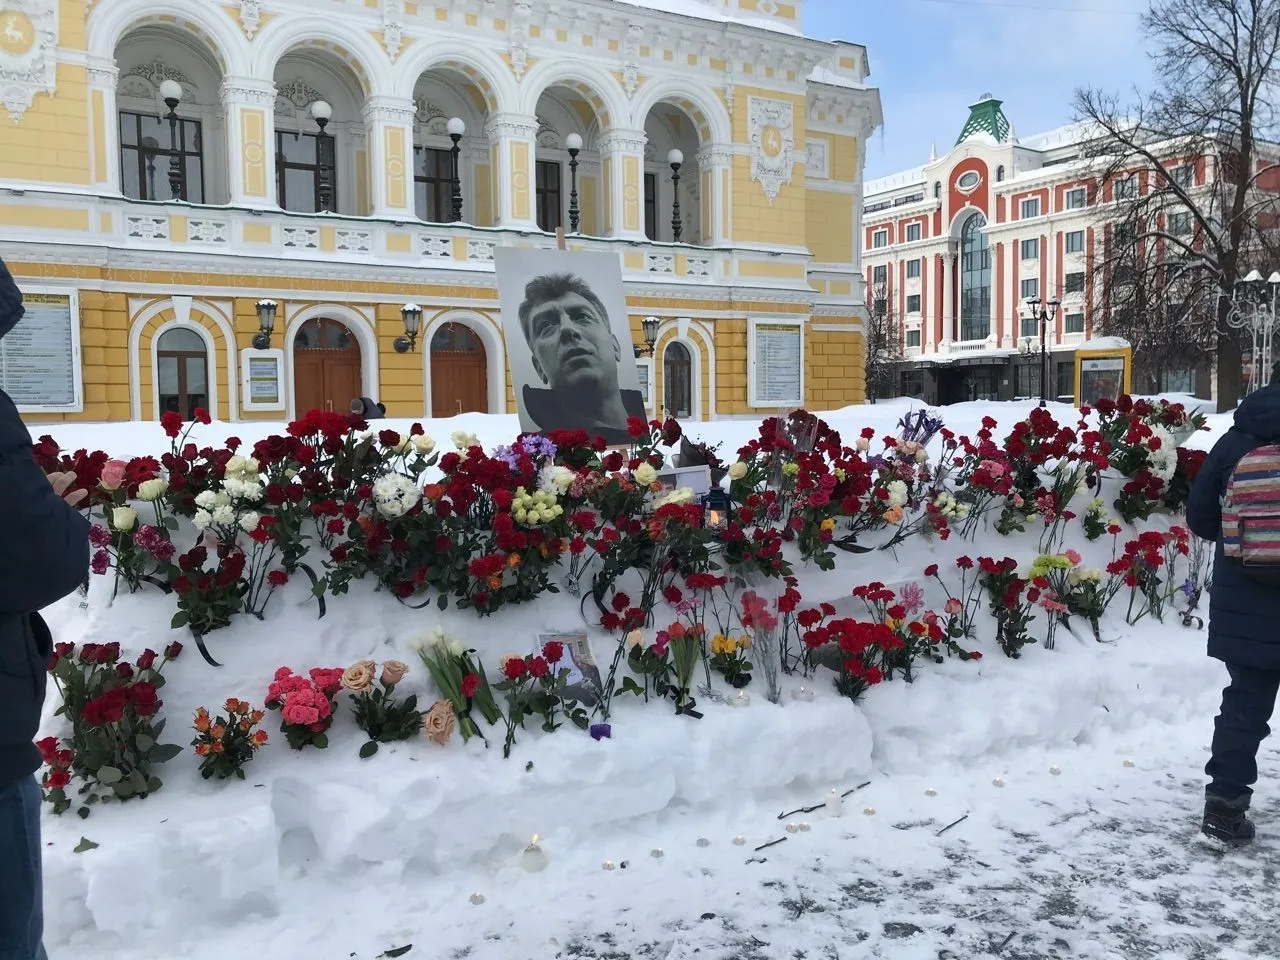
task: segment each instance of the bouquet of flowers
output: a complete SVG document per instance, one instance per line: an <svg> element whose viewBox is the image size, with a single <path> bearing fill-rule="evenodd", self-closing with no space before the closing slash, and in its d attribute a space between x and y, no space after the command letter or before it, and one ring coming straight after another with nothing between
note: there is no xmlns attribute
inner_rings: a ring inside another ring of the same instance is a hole
<svg viewBox="0 0 1280 960"><path fill-rule="evenodd" d="M417 709L417 696L411 695L403 700L397 700L394 694L395 688L408 671L407 665L397 660L383 662L381 676L377 676L377 664L372 660L357 661L342 673L341 686L353 695L356 723L370 738L360 749L360 756L367 759L376 753L380 743L411 739L423 728L423 713Z"/></svg>

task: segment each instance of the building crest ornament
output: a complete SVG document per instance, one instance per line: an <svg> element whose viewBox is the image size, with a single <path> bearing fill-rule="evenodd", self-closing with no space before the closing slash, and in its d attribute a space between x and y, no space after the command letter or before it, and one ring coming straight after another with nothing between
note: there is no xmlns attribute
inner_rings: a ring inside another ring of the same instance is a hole
<svg viewBox="0 0 1280 960"><path fill-rule="evenodd" d="M532 0L514 0L511 12L511 22L509 38L511 66L517 79L521 79L528 68L531 22L533 13Z"/></svg>
<svg viewBox="0 0 1280 960"><path fill-rule="evenodd" d="M395 61L402 47L403 41L404 15L404 0L383 0L383 45L390 59Z"/></svg>
<svg viewBox="0 0 1280 960"><path fill-rule="evenodd" d="M748 98L748 127L751 150L751 178L760 183L767 199L772 203L783 186L791 182L795 151L793 131L793 105L789 102L753 96Z"/></svg>
<svg viewBox="0 0 1280 960"><path fill-rule="evenodd" d="M15 122L20 121L38 93L54 94L56 86L58 27L58 0L0 0L0 102Z"/></svg>
<svg viewBox="0 0 1280 960"><path fill-rule="evenodd" d="M639 58L641 41L643 30L640 24L636 22L628 22L625 29L624 48L623 86L628 97L633 97L640 82L640 65Z"/></svg>
<svg viewBox="0 0 1280 960"><path fill-rule="evenodd" d="M247 38L252 40L261 26L262 18L262 0L240 0L240 13L239 20L241 27Z"/></svg>

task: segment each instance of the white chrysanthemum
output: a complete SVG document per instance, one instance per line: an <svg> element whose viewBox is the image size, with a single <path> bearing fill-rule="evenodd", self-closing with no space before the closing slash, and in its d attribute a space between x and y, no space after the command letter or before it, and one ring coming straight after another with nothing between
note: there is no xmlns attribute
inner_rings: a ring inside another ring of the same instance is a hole
<svg viewBox="0 0 1280 960"><path fill-rule="evenodd" d="M1154 475L1167 482L1175 475L1177 463L1177 444L1172 435L1163 426L1152 426L1153 439L1158 439L1157 449L1148 449L1148 456L1149 468Z"/></svg>
<svg viewBox="0 0 1280 960"><path fill-rule="evenodd" d="M195 497L195 504L204 511L212 511L217 505L217 499L216 494L212 491L204 490Z"/></svg>
<svg viewBox="0 0 1280 960"><path fill-rule="evenodd" d="M683 487L672 490L653 501L652 506L655 510L668 505L680 505L692 503L695 499L694 491L691 488Z"/></svg>
<svg viewBox="0 0 1280 960"><path fill-rule="evenodd" d="M239 526L247 533L252 533L259 525L261 519L259 513L252 511L248 511L240 515L239 520Z"/></svg>
<svg viewBox="0 0 1280 960"><path fill-rule="evenodd" d="M197 509L192 519L193 524L197 531L204 531L212 524L212 515L207 509Z"/></svg>
<svg viewBox="0 0 1280 960"><path fill-rule="evenodd" d="M397 474L385 474L374 485L373 493L377 509L384 517L393 518L403 516L411 510L419 501L421 495L415 483L408 478Z"/></svg>
<svg viewBox="0 0 1280 960"><path fill-rule="evenodd" d="M234 510L228 505L218 505L212 512L212 522L219 526L230 526L236 523L236 518Z"/></svg>
<svg viewBox="0 0 1280 960"><path fill-rule="evenodd" d="M906 484L900 480L893 480L887 485L888 501L890 507L902 507L906 505L908 493Z"/></svg>
<svg viewBox="0 0 1280 960"><path fill-rule="evenodd" d="M434 451L436 443L432 437L425 435L418 435L411 438L415 451L419 454L424 456L428 455Z"/></svg>
<svg viewBox="0 0 1280 960"><path fill-rule="evenodd" d="M954 514L957 519L964 519L968 517L971 511L971 505L968 503L957 503Z"/></svg>
<svg viewBox="0 0 1280 960"><path fill-rule="evenodd" d="M739 480L745 477L748 470L747 465L741 461L737 461L728 468L728 475L731 480Z"/></svg>
<svg viewBox="0 0 1280 960"><path fill-rule="evenodd" d="M229 495L224 491L217 491L215 494L215 505L221 507L230 505L231 499Z"/></svg>
<svg viewBox="0 0 1280 960"><path fill-rule="evenodd" d="M568 490L576 475L573 471L566 467L559 465L550 465L545 467L539 472L538 485L540 491L558 494L563 494Z"/></svg>

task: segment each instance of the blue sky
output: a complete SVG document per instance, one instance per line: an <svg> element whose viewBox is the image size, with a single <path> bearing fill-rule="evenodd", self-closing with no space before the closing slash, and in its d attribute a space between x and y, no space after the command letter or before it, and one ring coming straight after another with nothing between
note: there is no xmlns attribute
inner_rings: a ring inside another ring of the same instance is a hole
<svg viewBox="0 0 1280 960"><path fill-rule="evenodd" d="M824 39L844 39L868 46L872 82L880 88L886 123L869 144L865 176L874 178L924 163L935 140L941 154L952 146L968 114L967 106L987 91L1004 102L1004 110L1018 134L1035 134L1071 121L1073 92L1077 86L1096 86L1123 93L1148 84L1150 72L1139 29L1139 13L1146 8L1146 0L803 0L803 24L806 35Z"/></svg>

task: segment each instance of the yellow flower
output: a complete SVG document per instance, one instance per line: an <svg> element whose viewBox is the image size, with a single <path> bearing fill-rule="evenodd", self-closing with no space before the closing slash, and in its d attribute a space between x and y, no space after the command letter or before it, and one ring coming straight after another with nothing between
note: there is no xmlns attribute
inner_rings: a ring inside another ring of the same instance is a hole
<svg viewBox="0 0 1280 960"><path fill-rule="evenodd" d="M751 646L751 639L748 635L744 634L737 640L737 647L741 649L746 649Z"/></svg>
<svg viewBox="0 0 1280 960"><path fill-rule="evenodd" d="M895 506L889 508L883 515L883 519L888 523L892 525L897 525L901 523L904 516L904 512L901 507Z"/></svg>
<svg viewBox="0 0 1280 960"><path fill-rule="evenodd" d="M903 624L902 620L887 619L884 624L895 631L900 629Z"/></svg>
<svg viewBox="0 0 1280 960"><path fill-rule="evenodd" d="M836 522L834 518L826 518L821 523L819 528L823 531L830 531L834 529Z"/></svg>

